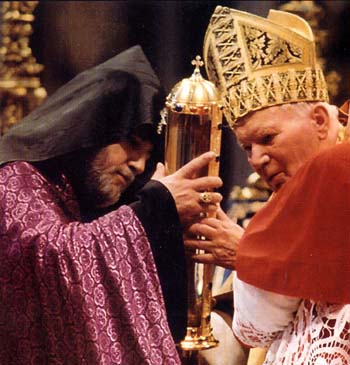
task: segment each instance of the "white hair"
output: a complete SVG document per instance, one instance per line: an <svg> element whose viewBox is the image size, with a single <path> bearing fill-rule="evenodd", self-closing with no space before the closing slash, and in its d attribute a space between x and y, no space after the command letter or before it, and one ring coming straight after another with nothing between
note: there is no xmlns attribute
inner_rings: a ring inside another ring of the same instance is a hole
<svg viewBox="0 0 350 365"><path fill-rule="evenodd" d="M340 123L338 117L339 113L337 107L326 102L318 101L320 102L304 102L288 103L267 107L267 109L275 107L281 108L283 110L288 110L292 109L296 116L304 117L311 112L315 105L322 105L327 111L329 115L331 122L331 127L339 129ZM234 127L238 127L245 123L246 119L252 114L249 114L239 119ZM258 112L258 110L251 113Z"/></svg>
<svg viewBox="0 0 350 365"><path fill-rule="evenodd" d="M297 114L304 116L306 115L304 114L309 112L313 109L315 105L321 105L327 110L329 115L332 122L333 123L337 123L339 122L338 117L339 112L337 107L326 102L300 102L296 103L292 103L282 104L280 107L283 109L292 108L295 112Z"/></svg>
<svg viewBox="0 0 350 365"><path fill-rule="evenodd" d="M300 102L294 103L284 104L280 106L283 109L288 109L292 108L293 112L298 116L303 117L307 116L313 110L315 106L319 105L324 107L327 111L329 116L330 123L329 124L329 131L327 139L327 144L332 145L336 143L341 126L338 118L339 116L339 112L337 107L326 102Z"/></svg>

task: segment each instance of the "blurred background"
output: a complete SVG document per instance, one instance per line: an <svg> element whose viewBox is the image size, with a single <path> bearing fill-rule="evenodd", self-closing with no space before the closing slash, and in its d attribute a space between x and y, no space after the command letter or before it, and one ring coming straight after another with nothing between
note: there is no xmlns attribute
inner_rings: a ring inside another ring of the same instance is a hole
<svg viewBox="0 0 350 365"><path fill-rule="evenodd" d="M0 2L3 11L0 21L3 27L9 19L6 15L13 3L32 5L33 19L28 22L32 28L28 37L32 55L32 61L44 67L36 70L42 86L49 95L80 72L104 61L133 45L140 44L167 92L180 80L191 75L193 71L191 60L202 53L202 45L206 29L211 15L217 5L227 6L266 17L270 8L292 11L304 17L311 25L317 38L318 52L329 82L332 102L339 105L349 96L350 80L349 74L350 54L350 28L347 22L350 15L350 1L344 1L141 1L130 0L126 1L74 1ZM225 178L228 195L234 185L244 186L251 172L244 155L235 144L233 133L226 129L223 139L221 173ZM4 51L8 35L2 26L2 62L5 60ZM5 87L0 81L0 92Z"/></svg>

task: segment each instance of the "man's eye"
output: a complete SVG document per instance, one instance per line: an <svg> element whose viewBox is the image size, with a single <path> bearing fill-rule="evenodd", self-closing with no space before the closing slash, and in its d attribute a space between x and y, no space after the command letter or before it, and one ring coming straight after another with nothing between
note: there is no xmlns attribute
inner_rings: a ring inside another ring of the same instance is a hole
<svg viewBox="0 0 350 365"><path fill-rule="evenodd" d="M132 141L131 146L134 150L140 150L141 148L140 144L136 142L133 143Z"/></svg>
<svg viewBox="0 0 350 365"><path fill-rule="evenodd" d="M141 140L135 137L131 137L129 141L129 144L133 150L137 151L141 151L141 150L145 149L144 142Z"/></svg>
<svg viewBox="0 0 350 365"><path fill-rule="evenodd" d="M251 150L251 145L242 145L241 147L245 152L249 153Z"/></svg>
<svg viewBox="0 0 350 365"><path fill-rule="evenodd" d="M275 136L276 135L271 134L270 135L266 135L262 137L261 142L261 144L266 145L270 144L272 143Z"/></svg>
<svg viewBox="0 0 350 365"><path fill-rule="evenodd" d="M135 137L131 137L129 140L129 144L130 144L132 148L136 149L139 148L140 143L139 142Z"/></svg>

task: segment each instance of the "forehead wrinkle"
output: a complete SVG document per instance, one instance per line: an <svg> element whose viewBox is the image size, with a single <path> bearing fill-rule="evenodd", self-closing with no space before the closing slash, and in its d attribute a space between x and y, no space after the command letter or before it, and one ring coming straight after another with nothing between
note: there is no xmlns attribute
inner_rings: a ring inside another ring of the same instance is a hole
<svg viewBox="0 0 350 365"><path fill-rule="evenodd" d="M279 126L275 125L264 125L257 123L252 123L252 125L247 125L240 127L242 130L241 134L240 132L236 130L237 139L239 143L240 144L244 143L245 144L254 142L267 135L268 134L274 133L278 133L280 130ZM247 128L243 129L245 126Z"/></svg>

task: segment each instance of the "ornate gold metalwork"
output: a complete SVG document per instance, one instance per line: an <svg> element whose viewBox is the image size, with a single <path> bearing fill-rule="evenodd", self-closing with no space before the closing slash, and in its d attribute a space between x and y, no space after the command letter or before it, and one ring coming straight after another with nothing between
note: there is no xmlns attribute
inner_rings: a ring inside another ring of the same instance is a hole
<svg viewBox="0 0 350 365"><path fill-rule="evenodd" d="M32 33L32 23L34 20L33 12L39 1L4 1L1 5L1 37L0 62L0 134L3 134L11 127L42 102L46 96L46 91L41 85L38 75L42 71L43 66L36 63L36 59L33 57L31 48L29 46L29 37Z"/></svg>
<svg viewBox="0 0 350 365"><path fill-rule="evenodd" d="M229 124L233 127L237 119L253 111L267 107L286 103L304 101L328 101L327 88L321 68L317 63L314 39L311 28L304 19L296 15L282 11L270 10L267 20L252 14L225 7L217 6L212 16L205 36L203 53L209 79L217 86L224 100L224 112Z"/></svg>
<svg viewBox="0 0 350 365"><path fill-rule="evenodd" d="M280 6L279 9L283 11L287 11L303 17L311 27L314 35L316 47L316 53L317 59L324 72L328 88L328 92L331 99L338 95L339 88L339 84L341 80L341 75L334 70L326 71L326 67L327 61L324 57L324 51L327 46L329 32L325 29L322 29L320 25L325 17L325 10L318 4L315 1L305 0L298 1L292 0Z"/></svg>
<svg viewBox="0 0 350 365"><path fill-rule="evenodd" d="M339 109L339 120L341 124L341 126L338 133L338 143L346 142L350 142L350 99L347 99Z"/></svg>
<svg viewBox="0 0 350 365"><path fill-rule="evenodd" d="M218 158L210 163L208 167L201 172L202 176L210 175L217 176L219 172L219 160L221 141L222 106L219 94L213 83L204 79L199 71L203 63L198 55L192 63L195 67L193 74L190 78L185 78L174 86L166 100L161 126L166 124L165 162L167 173L172 173L197 156L209 150L213 151L217 154ZM189 280L188 293L189 302L187 335L179 347L190 356L195 352L217 346L219 342L214 338L210 325L210 316L212 304L211 285L214 267L210 265L203 265L202 290L200 297L197 292L198 282L194 279L198 271L194 262L189 257L187 266Z"/></svg>

